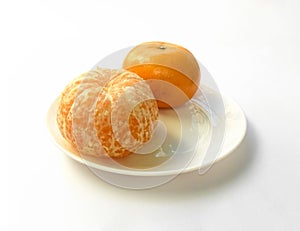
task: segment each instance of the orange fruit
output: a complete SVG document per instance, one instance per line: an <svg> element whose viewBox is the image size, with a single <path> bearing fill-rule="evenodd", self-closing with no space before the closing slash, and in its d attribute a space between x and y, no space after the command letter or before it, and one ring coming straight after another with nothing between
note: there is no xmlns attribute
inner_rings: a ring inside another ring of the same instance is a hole
<svg viewBox="0 0 300 231"><path fill-rule="evenodd" d="M146 42L136 46L128 53L123 62L123 68L136 73L143 78L148 81L155 97L158 101L158 106L161 108L176 107L191 99L197 90L200 82L200 69L197 61L193 54L190 51L183 47L178 45L165 42L153 41L155 42Z"/></svg>
<svg viewBox="0 0 300 231"><path fill-rule="evenodd" d="M58 127L62 135L74 148L78 150L78 154L99 157L103 156L118 157L124 157L137 150L145 143L151 139L155 122L158 117L158 108L150 87L143 79L134 73L124 70L114 70L98 68L81 75L68 84L62 92L60 98L57 113L57 121Z"/></svg>

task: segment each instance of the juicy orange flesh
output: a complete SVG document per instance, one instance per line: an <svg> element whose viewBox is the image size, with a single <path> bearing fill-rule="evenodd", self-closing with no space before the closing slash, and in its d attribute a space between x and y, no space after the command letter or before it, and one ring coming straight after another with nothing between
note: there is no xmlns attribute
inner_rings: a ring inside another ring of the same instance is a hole
<svg viewBox="0 0 300 231"><path fill-rule="evenodd" d="M57 121L58 127L63 137L78 151L80 155L89 155L97 157L104 156L117 157L123 157L128 155L133 151L124 147L119 142L112 128L112 109L119 115L117 123L126 124L129 129L126 132L126 126L121 127L125 132L119 134L120 137L132 136L137 144L132 146L133 150L146 142L151 138L154 121L158 118L158 109L149 86L142 78L131 72L123 70L121 71L108 71L104 69L100 69L86 73L75 79L70 83L66 87L61 94L57 114ZM123 104L117 104L118 99L127 89L131 89L130 100L125 97ZM136 104L141 94L150 99ZM133 109L127 117L122 114L124 110L129 107Z"/></svg>
<svg viewBox="0 0 300 231"><path fill-rule="evenodd" d="M108 152L110 148L116 155L112 154L110 155L114 157L122 157L130 154L133 150L129 150L120 143L113 130L112 123L113 123L111 115L114 106L117 106L118 120L127 122L129 126L129 131L125 130L123 133L120 128L118 135L120 140L125 141L131 135L138 143L132 148L137 149L142 144L146 142L151 138L152 128L152 122L156 120L158 116L158 111L156 103L154 99L142 102L134 106L128 117L124 112L128 106L133 106L130 101L128 104L118 105L117 102L120 96L123 94L127 87L135 86L142 79L134 77L134 78L118 76L109 83L109 86L105 87L101 95L99 95L98 104L95 114L95 126L98 132L98 137L104 148ZM149 94L152 91L147 87L141 91ZM103 111L109 112L109 116L104 116Z"/></svg>

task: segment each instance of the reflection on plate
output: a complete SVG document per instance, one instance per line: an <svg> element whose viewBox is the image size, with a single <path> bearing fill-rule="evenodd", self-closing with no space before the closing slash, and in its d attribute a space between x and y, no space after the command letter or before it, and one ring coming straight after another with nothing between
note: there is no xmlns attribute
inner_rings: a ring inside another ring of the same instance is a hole
<svg viewBox="0 0 300 231"><path fill-rule="evenodd" d="M190 119L183 116L179 120L177 114L170 110L160 110L160 120L162 120L168 131L167 136L162 147L149 154L132 154L125 158L114 160L107 158L96 158L86 157L82 158L61 135L56 124L56 112L58 104L58 99L55 100L50 107L47 114L47 127L54 142L61 151L75 160L92 168L106 172L132 176L164 176L193 171L202 168L222 159L231 153L240 143L244 137L246 132L246 119L243 112L237 103L232 99L228 97L223 97L225 109L225 132L223 140L223 145L219 152L214 155L215 158L206 161L205 156L210 144L213 148L215 140L212 135L213 125L212 126L211 116L205 109L198 104L193 103L197 112L196 126L196 130L190 131L189 135L180 135L183 133L177 132L183 127L185 123L191 123ZM193 155L189 157L188 162L185 158L185 153L178 153L174 158L179 141L183 143L185 147L193 146L194 150ZM193 143L195 135L199 137L197 144ZM182 165L182 161L188 164ZM200 89L205 92L205 88ZM177 110L187 110L180 108Z"/></svg>

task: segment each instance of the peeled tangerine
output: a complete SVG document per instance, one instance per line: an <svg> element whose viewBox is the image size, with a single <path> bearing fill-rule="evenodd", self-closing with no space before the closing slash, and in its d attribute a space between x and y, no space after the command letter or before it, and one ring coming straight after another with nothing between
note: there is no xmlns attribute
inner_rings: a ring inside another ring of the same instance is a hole
<svg viewBox="0 0 300 231"><path fill-rule="evenodd" d="M63 137L76 149L80 155L86 155L98 157L102 156L119 157L124 157L137 150L145 143L151 139L155 124L158 117L158 107L151 90L148 84L140 77L136 74L125 70L115 70L98 68L81 75L68 84L61 94L57 114L57 121L59 129Z"/></svg>

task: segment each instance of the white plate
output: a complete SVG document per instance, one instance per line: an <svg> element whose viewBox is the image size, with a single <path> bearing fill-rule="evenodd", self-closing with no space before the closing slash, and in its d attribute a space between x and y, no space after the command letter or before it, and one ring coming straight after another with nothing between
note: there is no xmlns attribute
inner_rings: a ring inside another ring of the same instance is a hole
<svg viewBox="0 0 300 231"><path fill-rule="evenodd" d="M201 136L197 145L192 147L197 148L192 156L189 156L188 159L182 159L182 155L179 153L177 158L172 158L174 153L170 147L173 145L178 145L178 131L174 128L178 127L178 122L177 117L172 111L166 110L160 110L160 117L166 125L170 139L166 139L163 154L159 151L149 154L132 154L127 157L117 160L117 162L103 158L99 159L91 158L82 158L60 134L56 121L56 114L58 103L58 99L55 100L50 107L47 114L47 126L53 141L61 151L73 159L94 169L107 172L131 176L161 176L174 175L189 172L207 167L229 155L242 141L246 132L246 119L242 110L234 100L228 97L223 97L225 109L225 131L223 139L217 141L213 139L212 132L213 126L208 112L197 106L199 111L199 116L196 122L199 123L199 130L195 131ZM191 140L193 140L191 136L184 136L180 138L186 145L193 145ZM211 150L219 151L211 158L205 158L206 153L210 145ZM184 117L181 123L186 123ZM217 146L216 150L213 146Z"/></svg>
<svg viewBox="0 0 300 231"><path fill-rule="evenodd" d="M132 154L127 157L115 160L108 158L103 158L81 157L61 135L56 123L56 115L58 100L56 99L50 107L47 116L47 125L50 134L54 142L62 152L77 161L86 165L98 176L108 182L122 187L137 188L145 188L161 184L168 181L179 174L198 170L202 174L211 167L213 163L222 159L231 153L240 144L244 137L246 132L246 119L244 113L236 102L231 98L222 96L219 92L216 84L212 77L205 67L199 62L201 73L201 79L200 88L191 101L180 107L174 110L169 110L161 109L159 118L165 126L166 136L162 146L155 151L149 154ZM117 51L107 56L97 63L93 68L99 67L117 69L121 69L123 60L132 47L128 47ZM132 176L135 179L128 181L124 179ZM165 137L159 133L157 137ZM146 176L147 182L142 178ZM158 181L158 177L163 178Z"/></svg>

